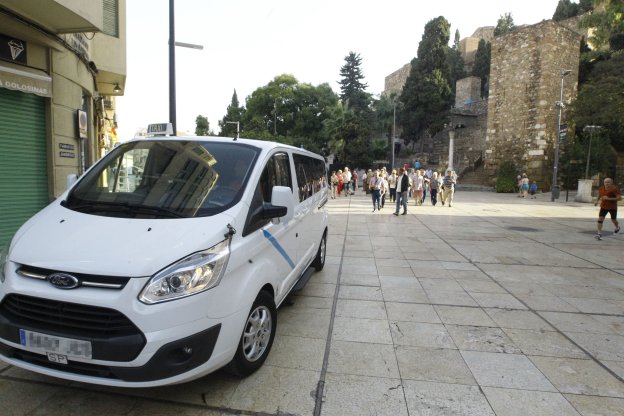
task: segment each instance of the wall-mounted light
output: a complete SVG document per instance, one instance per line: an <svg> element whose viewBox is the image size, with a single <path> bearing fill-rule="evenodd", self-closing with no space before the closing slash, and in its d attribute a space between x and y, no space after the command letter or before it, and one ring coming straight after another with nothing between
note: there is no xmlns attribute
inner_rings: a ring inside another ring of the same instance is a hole
<svg viewBox="0 0 624 416"><path fill-rule="evenodd" d="M118 93L120 93L122 90L118 83L116 83L113 89L113 92Z"/></svg>

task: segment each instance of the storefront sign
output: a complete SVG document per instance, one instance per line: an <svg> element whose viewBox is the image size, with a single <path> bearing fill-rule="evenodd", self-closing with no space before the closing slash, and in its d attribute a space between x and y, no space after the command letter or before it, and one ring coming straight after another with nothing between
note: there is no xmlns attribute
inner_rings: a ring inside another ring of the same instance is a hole
<svg viewBox="0 0 624 416"><path fill-rule="evenodd" d="M12 38L5 35L0 34L0 59L9 60L7 61L23 64L27 64L27 46L26 42L19 39Z"/></svg>
<svg viewBox="0 0 624 416"><path fill-rule="evenodd" d="M52 97L52 84L51 77L43 71L6 62L0 61L0 87L32 94L44 97Z"/></svg>

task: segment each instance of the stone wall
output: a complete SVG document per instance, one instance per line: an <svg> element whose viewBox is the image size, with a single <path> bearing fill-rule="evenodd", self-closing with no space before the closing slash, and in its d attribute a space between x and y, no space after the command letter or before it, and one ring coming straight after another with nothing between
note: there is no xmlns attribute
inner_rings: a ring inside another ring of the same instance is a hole
<svg viewBox="0 0 624 416"><path fill-rule="evenodd" d="M471 76L457 81L456 86L455 107L460 108L464 106L477 101L481 101L481 80L477 77Z"/></svg>
<svg viewBox="0 0 624 416"><path fill-rule="evenodd" d="M385 84L383 94L386 95L390 95L393 93L400 95L403 87L410 72L411 68L411 63L407 63L402 67L398 70L385 77Z"/></svg>
<svg viewBox="0 0 624 416"><path fill-rule="evenodd" d="M573 72L563 78L563 102L568 103L576 95L581 35L554 21L544 21L495 38L492 42L492 49L486 144L486 168L495 177L501 160L513 160L520 171L526 172L531 179L537 180L540 189L550 189L553 165L553 150L557 119L556 101L560 99L561 69L569 69ZM566 122L563 114L562 123Z"/></svg>

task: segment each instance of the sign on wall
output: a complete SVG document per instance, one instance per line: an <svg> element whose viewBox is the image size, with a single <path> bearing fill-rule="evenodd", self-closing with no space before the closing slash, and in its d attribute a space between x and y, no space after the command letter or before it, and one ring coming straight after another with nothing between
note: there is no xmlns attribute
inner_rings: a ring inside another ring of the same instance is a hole
<svg viewBox="0 0 624 416"><path fill-rule="evenodd" d="M84 139L88 138L88 123L87 114L85 111L81 110L77 110L78 127L79 133L79 138Z"/></svg>
<svg viewBox="0 0 624 416"><path fill-rule="evenodd" d="M12 62L23 64L27 64L27 42L1 34L0 35L0 58Z"/></svg>

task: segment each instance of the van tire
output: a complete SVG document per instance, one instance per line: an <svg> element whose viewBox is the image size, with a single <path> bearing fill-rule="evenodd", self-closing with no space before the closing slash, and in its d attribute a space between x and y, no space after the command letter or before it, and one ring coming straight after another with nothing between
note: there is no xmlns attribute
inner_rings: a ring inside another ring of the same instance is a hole
<svg viewBox="0 0 624 416"><path fill-rule="evenodd" d="M224 369L234 375L241 377L245 377L251 374L260 368L266 359L271 349L275 336L277 321L277 315L275 303L272 295L263 289L258 295L251 308L243 329L236 353L233 359Z"/></svg>
<svg viewBox="0 0 624 416"><path fill-rule="evenodd" d="M327 232L325 231L322 238L318 249L317 254L311 265L318 272L323 270L325 264L326 250L326 246Z"/></svg>

